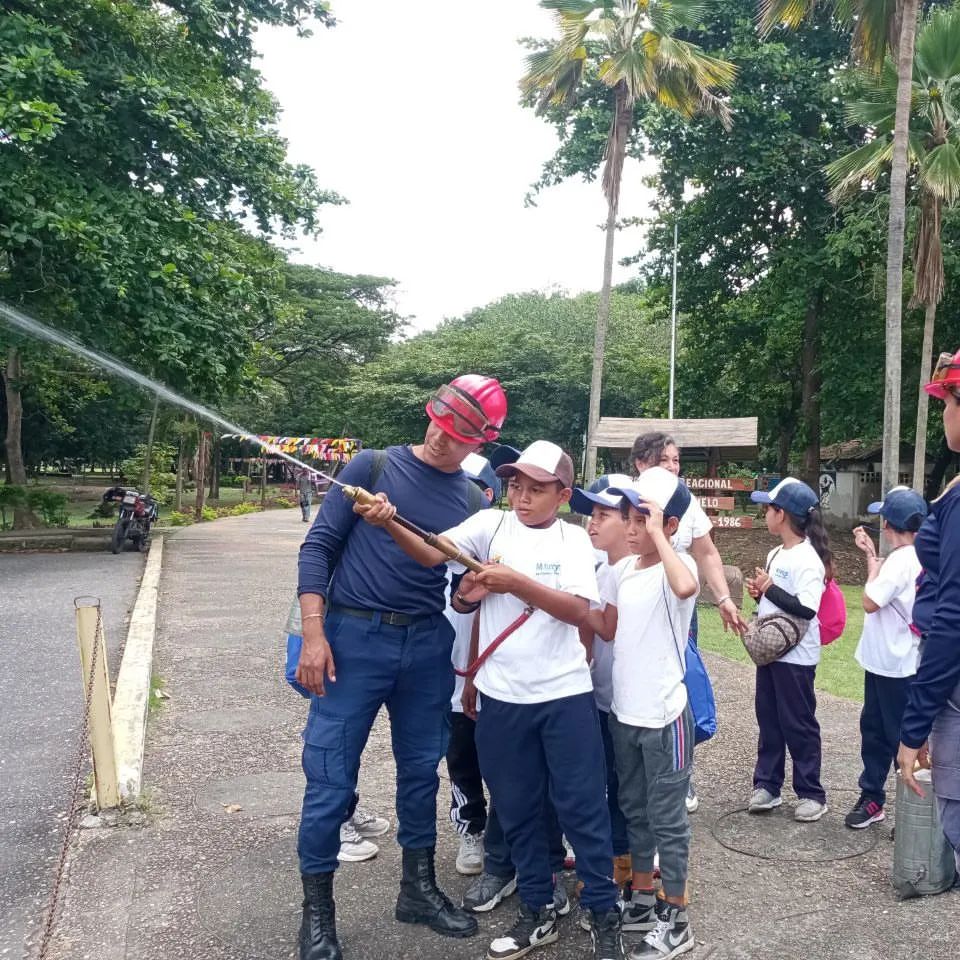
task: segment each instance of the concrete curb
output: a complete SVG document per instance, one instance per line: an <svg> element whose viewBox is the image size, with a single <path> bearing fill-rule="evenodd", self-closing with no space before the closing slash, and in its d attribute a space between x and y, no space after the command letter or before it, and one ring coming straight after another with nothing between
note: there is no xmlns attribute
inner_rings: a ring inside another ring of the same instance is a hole
<svg viewBox="0 0 960 960"><path fill-rule="evenodd" d="M142 770L150 692L153 651L163 550L163 537L155 537L152 541L149 554L134 608L131 616L123 659L119 671L112 707L112 718L116 764L121 798L126 801L134 801L139 797L142 786Z"/></svg>

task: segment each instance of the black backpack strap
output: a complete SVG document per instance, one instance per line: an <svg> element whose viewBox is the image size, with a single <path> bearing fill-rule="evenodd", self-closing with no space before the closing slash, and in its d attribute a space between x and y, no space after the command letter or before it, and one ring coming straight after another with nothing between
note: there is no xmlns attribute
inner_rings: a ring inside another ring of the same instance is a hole
<svg viewBox="0 0 960 960"><path fill-rule="evenodd" d="M377 449L373 451L370 473L368 482L369 488L369 492L374 492L374 487L384 471L388 458L388 454L386 450Z"/></svg>

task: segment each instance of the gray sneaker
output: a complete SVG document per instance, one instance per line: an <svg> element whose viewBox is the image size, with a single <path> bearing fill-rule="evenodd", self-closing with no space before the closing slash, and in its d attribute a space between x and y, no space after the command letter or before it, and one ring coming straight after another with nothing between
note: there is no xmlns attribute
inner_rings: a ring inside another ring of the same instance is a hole
<svg viewBox="0 0 960 960"><path fill-rule="evenodd" d="M782 799L779 795L775 796L764 788L758 788L753 791L749 801L748 808L749 813L754 813L768 811L780 806L782 803Z"/></svg>
<svg viewBox="0 0 960 960"><path fill-rule="evenodd" d="M622 930L629 932L647 932L652 930L656 927L657 919L656 909L657 901L656 893L652 891L648 893L633 890L629 883L625 889L621 908L622 920Z"/></svg>
<svg viewBox="0 0 960 960"><path fill-rule="evenodd" d="M488 912L492 910L505 899L514 893L517 888L516 875L506 878L500 877L484 872L471 883L464 895L462 901L463 909L472 912Z"/></svg>
<svg viewBox="0 0 960 960"><path fill-rule="evenodd" d="M662 904L654 930L646 934L642 942L629 953L629 960L667 960L690 951L694 948L695 942L686 909L672 904Z"/></svg>
<svg viewBox="0 0 960 960"><path fill-rule="evenodd" d="M794 819L799 822L814 822L820 819L828 810L826 803L821 803L812 798L804 798L796 805L794 813Z"/></svg>

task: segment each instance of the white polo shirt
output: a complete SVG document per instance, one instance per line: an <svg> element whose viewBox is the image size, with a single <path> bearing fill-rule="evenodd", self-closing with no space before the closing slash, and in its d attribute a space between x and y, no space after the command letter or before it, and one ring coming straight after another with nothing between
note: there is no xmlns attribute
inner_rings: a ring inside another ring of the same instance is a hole
<svg viewBox="0 0 960 960"><path fill-rule="evenodd" d="M688 553L693 540L708 535L712 528L713 524L691 491L691 500L687 509L679 521L678 528L671 541L674 549L677 553Z"/></svg>
<svg viewBox="0 0 960 960"><path fill-rule="evenodd" d="M620 722L637 727L662 728L671 723L682 713L688 700L684 681L686 644L696 596L680 600L670 588L662 562L643 569L637 567L637 556L629 556L616 565L618 625L614 642L612 712ZM696 578L696 564L691 556L681 553L679 557Z"/></svg>
<svg viewBox="0 0 960 960"><path fill-rule="evenodd" d="M909 677L916 673L919 657L919 638L909 629L916 592L916 581L922 569L913 545L905 545L891 552L881 565L876 577L865 585L864 592L881 610L865 615L862 634L855 655L856 660L867 671L884 677Z"/></svg>
<svg viewBox="0 0 960 960"><path fill-rule="evenodd" d="M819 608L825 587L825 567L809 540L805 539L791 548L777 547L768 554L766 565L774 584L780 587L787 593L797 597L800 604L817 612ZM777 661L805 666L814 666L819 663L821 651L819 620L816 614L808 623L807 630L800 643ZM764 595L761 599L757 609L758 617L783 611Z"/></svg>
<svg viewBox="0 0 960 960"><path fill-rule="evenodd" d="M525 526L513 512L488 510L478 512L443 534L464 551L481 560L497 560L548 587L583 598L596 604L599 599L594 566L594 550L584 529L557 519L544 530ZM480 668L474 681L482 694L510 703L537 703L593 691L591 675L577 627L562 622L537 609L529 619L513 632ZM524 602L510 594L491 594L484 598L480 610L479 653L524 612Z"/></svg>

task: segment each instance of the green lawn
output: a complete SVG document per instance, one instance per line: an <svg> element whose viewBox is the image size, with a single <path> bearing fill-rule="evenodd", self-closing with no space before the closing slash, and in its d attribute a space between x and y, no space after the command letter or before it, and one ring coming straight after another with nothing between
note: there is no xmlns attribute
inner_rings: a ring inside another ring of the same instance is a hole
<svg viewBox="0 0 960 960"><path fill-rule="evenodd" d="M853 655L860 637L864 614L862 606L863 587L842 587L847 607L847 623L844 633L829 646L822 648L822 658L816 674L816 688L855 701L863 700L863 670L855 660ZM724 632L719 614L714 607L699 607L698 611L699 619L699 644L701 648L738 661L748 662L749 658L740 640L734 633ZM744 615L749 617L755 608L753 601L745 594L744 603Z"/></svg>

